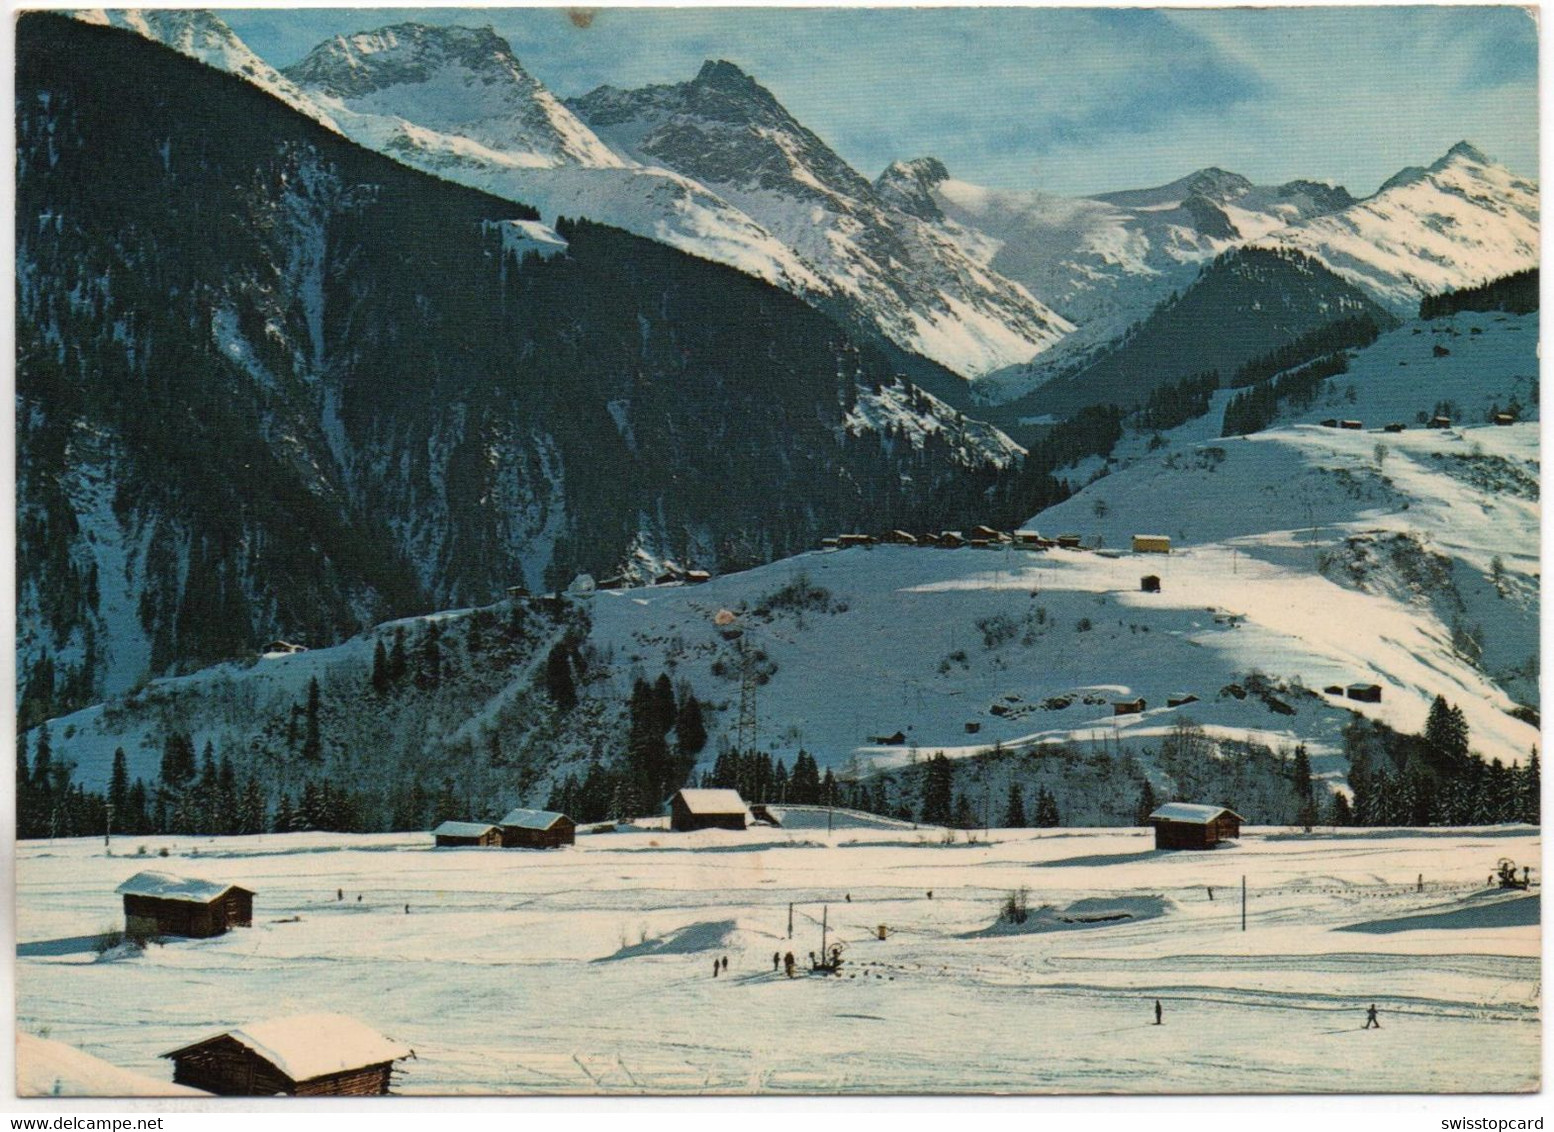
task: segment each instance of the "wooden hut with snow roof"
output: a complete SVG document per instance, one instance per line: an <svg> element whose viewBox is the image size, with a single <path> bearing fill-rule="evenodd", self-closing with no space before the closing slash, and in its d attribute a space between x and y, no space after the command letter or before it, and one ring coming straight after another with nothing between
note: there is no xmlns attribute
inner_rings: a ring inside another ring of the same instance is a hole
<svg viewBox="0 0 1554 1132"><path fill-rule="evenodd" d="M449 820L441 823L432 831L436 847L500 847L502 843L502 831L494 824Z"/></svg>
<svg viewBox="0 0 1554 1132"><path fill-rule="evenodd" d="M336 1014L310 1014L274 1019L216 1033L161 1055L174 1061L174 1082L223 1096L378 1096L390 1093L394 1062L414 1054L408 1046L381 1035L352 1017Z"/></svg>
<svg viewBox="0 0 1554 1132"><path fill-rule="evenodd" d="M500 821L502 846L506 848L546 849L575 844L575 822L564 814L550 811L518 808L510 811Z"/></svg>
<svg viewBox="0 0 1554 1132"><path fill-rule="evenodd" d="M672 829L676 831L690 831L709 828L745 830L753 819L747 806L737 791L732 789L687 788L678 791L668 800Z"/></svg>
<svg viewBox="0 0 1554 1132"><path fill-rule="evenodd" d="M205 938L223 934L233 927L251 927L254 892L236 885L178 876L168 873L148 870L136 874L121 884L115 891L122 896L127 934L133 937L170 936Z"/></svg>
<svg viewBox="0 0 1554 1132"><path fill-rule="evenodd" d="M1155 829L1156 849L1213 849L1220 841L1237 839L1245 818L1226 808L1212 805L1172 802L1159 807L1147 819Z"/></svg>

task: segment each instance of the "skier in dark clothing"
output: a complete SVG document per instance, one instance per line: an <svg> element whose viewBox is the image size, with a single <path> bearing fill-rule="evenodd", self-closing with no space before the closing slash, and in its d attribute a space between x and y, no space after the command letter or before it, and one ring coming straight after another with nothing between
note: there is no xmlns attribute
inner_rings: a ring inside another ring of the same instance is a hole
<svg viewBox="0 0 1554 1132"><path fill-rule="evenodd" d="M781 956L780 952L774 952L773 959L773 969L775 973L781 968Z"/></svg>
<svg viewBox="0 0 1554 1132"><path fill-rule="evenodd" d="M721 962L722 969L725 973L727 970L729 961L726 955L722 957Z"/></svg>
<svg viewBox="0 0 1554 1132"><path fill-rule="evenodd" d="M715 958L714 961L713 974L714 978L717 978L720 970L720 964L719 960Z"/></svg>
<svg viewBox="0 0 1554 1132"><path fill-rule="evenodd" d="M1368 1009L1366 1023L1363 1029L1376 1028L1381 1028L1377 1017L1377 1008L1375 1004L1371 1004Z"/></svg>
<svg viewBox="0 0 1554 1132"><path fill-rule="evenodd" d="M789 979L793 978L795 974L796 962L794 954L790 951L784 955L783 960L786 974Z"/></svg>
<svg viewBox="0 0 1554 1132"><path fill-rule="evenodd" d="M1162 1006L1160 1000L1156 999L1154 1005L1155 1025L1162 1025Z"/></svg>

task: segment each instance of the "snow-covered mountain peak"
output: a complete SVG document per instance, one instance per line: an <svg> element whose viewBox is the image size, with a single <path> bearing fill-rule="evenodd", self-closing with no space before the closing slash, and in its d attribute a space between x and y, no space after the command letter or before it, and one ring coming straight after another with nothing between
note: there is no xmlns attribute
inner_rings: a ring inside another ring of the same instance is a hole
<svg viewBox="0 0 1554 1132"><path fill-rule="evenodd" d="M1442 158L1431 167L1438 171L1458 160L1481 165L1490 165L1494 162L1480 150L1467 140L1462 140L1453 145Z"/></svg>
<svg viewBox="0 0 1554 1132"><path fill-rule="evenodd" d="M896 207L926 220L941 221L944 215L932 196L934 188L950 179L949 171L939 159L929 156L906 161L898 161L891 164L875 182L875 188L882 198Z"/></svg>
<svg viewBox="0 0 1554 1132"><path fill-rule="evenodd" d="M508 43L491 29L405 23L350 35L338 35L318 45L307 57L287 70L293 78L339 98L359 97L386 86L429 81L439 68L456 65L490 81L528 81Z"/></svg>
<svg viewBox="0 0 1554 1132"><path fill-rule="evenodd" d="M1474 285L1539 263L1539 189L1535 182L1517 175L1463 140L1428 167L1406 167L1387 181L1374 195L1340 211L1306 220L1274 235L1271 242L1299 248L1313 255L1402 314L1415 309L1421 296Z"/></svg>
<svg viewBox="0 0 1554 1132"><path fill-rule="evenodd" d="M1196 171L1164 185L1148 188L1097 194L1094 199L1134 209L1175 208L1190 197L1198 197L1219 203L1228 203L1240 199L1253 190L1253 183L1241 175L1211 166Z"/></svg>
<svg viewBox="0 0 1554 1132"><path fill-rule="evenodd" d="M284 74L337 112L384 120L378 125L399 133L395 147L432 148L460 155L470 141L498 160L538 167L572 165L614 169L626 165L522 66L508 43L492 29L406 23L326 40Z"/></svg>

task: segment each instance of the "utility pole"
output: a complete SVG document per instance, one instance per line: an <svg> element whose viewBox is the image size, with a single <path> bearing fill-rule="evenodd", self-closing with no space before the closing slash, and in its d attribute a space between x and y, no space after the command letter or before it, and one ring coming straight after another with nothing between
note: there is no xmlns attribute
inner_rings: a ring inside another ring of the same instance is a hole
<svg viewBox="0 0 1554 1132"><path fill-rule="evenodd" d="M787 938L791 940L793 936L793 914L794 906L791 901L788 906L788 915Z"/></svg>
<svg viewBox="0 0 1554 1132"><path fill-rule="evenodd" d="M1241 931L1246 932L1247 901L1246 884L1246 878L1244 874L1241 879L1242 883L1241 918Z"/></svg>
<svg viewBox="0 0 1554 1132"><path fill-rule="evenodd" d="M114 807L112 802L107 802L105 808L105 823L104 840L105 850L111 854L111 845L110 841L112 817L113 817Z"/></svg>

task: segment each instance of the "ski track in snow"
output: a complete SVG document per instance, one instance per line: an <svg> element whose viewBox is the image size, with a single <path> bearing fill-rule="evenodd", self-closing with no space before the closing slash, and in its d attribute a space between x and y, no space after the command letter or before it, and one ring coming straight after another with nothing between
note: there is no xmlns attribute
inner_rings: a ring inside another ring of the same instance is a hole
<svg viewBox="0 0 1554 1132"><path fill-rule="evenodd" d="M415 1048L399 1087L404 1093L1084 1092L1524 1091L1537 1088L1541 1015L1538 923L1476 927L1475 915L1536 898L1483 887L1497 857L1538 860L1539 838L1531 829L1318 832L1248 831L1238 846L1210 853L1157 853L1142 830L994 831L989 842L945 847L938 829L866 829L843 816L835 829L587 834L560 852L432 850L428 835L295 834L230 839L120 838L111 857L93 840L22 843L18 856L18 1024L160 1082L171 1075L157 1054L211 1030L291 1013L342 1011ZM210 941L170 941L138 958L96 963L85 938L120 918L112 888L146 864L256 888L255 925ZM994 921L1005 892L1027 885L1032 907L1152 902L1164 915L1054 931L971 938ZM842 976L787 979L771 972L772 951L818 949L823 905L831 936L846 947ZM1406 922L1447 909L1452 930L1336 931L1361 922ZM1365 1006L1376 1003L1383 1029L1362 1032ZM1248 876L1247 932L1240 932L1240 876ZM728 955L728 975L712 978L708 961ZM787 939L788 902L796 902L794 939ZM1162 1001L1165 1025L1151 1025L1154 999Z"/></svg>

